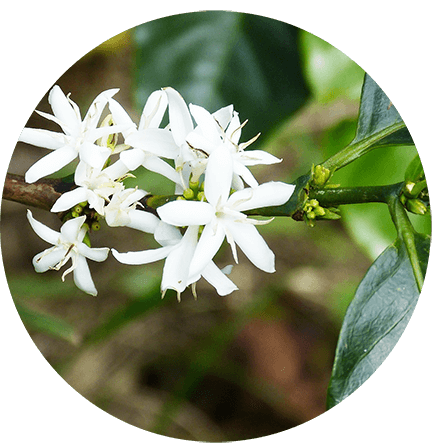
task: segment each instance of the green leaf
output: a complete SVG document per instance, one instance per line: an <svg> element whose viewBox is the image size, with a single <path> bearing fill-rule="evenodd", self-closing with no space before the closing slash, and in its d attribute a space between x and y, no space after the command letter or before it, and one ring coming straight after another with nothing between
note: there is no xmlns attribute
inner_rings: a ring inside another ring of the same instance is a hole
<svg viewBox="0 0 442 446"><path fill-rule="evenodd" d="M298 48L299 30L291 25L259 16L225 11L205 11L171 16L146 23L133 29L136 52L135 93L137 105L141 109L150 93L162 87L170 86L178 90L187 102L200 105L212 112L233 103L242 120L250 120L244 130L244 141L260 132L266 134L275 125L298 109L307 99L309 92L303 76Z"/></svg>
<svg viewBox="0 0 442 446"><path fill-rule="evenodd" d="M405 181L417 182L422 180L426 178L425 177L423 167L420 158L417 154L410 163L407 168L405 174Z"/></svg>
<svg viewBox="0 0 442 446"><path fill-rule="evenodd" d="M346 313L338 342L333 369L328 391L327 402L328 409L339 403L361 386L379 367L394 347L402 334L412 314L419 296L411 265L404 242L398 239L383 252L373 264L368 271L357 289L355 296ZM430 237L422 234L415 234L415 241L420 264L423 272L425 272L428 260L430 241Z"/></svg>
<svg viewBox="0 0 442 446"><path fill-rule="evenodd" d="M361 101L355 138L351 142L348 146L321 164L327 168L333 171L341 168L352 162L376 148L388 146L399 146L412 145L413 141L402 119L394 106L384 92L373 80L367 73L366 73L362 90Z"/></svg>

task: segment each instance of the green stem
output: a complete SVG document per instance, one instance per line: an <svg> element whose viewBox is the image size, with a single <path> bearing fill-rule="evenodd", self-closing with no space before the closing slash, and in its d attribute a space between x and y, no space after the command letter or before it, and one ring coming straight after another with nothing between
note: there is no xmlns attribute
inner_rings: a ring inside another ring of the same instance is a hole
<svg viewBox="0 0 442 446"><path fill-rule="evenodd" d="M397 196L391 196L388 205L392 219L396 227L398 233L398 237L404 242L416 282L419 292L421 292L424 279L419 260L415 242L415 235L416 233L410 221L406 211Z"/></svg>
<svg viewBox="0 0 442 446"><path fill-rule="evenodd" d="M365 138L359 142L351 142L348 146L325 161L321 165L331 171L335 171L341 168L374 149L380 147L375 144L377 142L405 127L405 123L401 121L369 137Z"/></svg>
<svg viewBox="0 0 442 446"><path fill-rule="evenodd" d="M404 182L381 186L372 186L356 187L321 189L316 190L312 189L309 193L309 198L318 200L321 206L325 207L349 204L367 203L371 202L388 203L391 196L398 196L402 189Z"/></svg>

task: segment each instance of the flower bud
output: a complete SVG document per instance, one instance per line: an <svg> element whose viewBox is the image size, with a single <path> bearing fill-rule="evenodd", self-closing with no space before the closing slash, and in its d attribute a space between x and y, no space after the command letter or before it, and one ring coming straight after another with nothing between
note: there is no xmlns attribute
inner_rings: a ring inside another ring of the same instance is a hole
<svg viewBox="0 0 442 446"><path fill-rule="evenodd" d="M314 220L316 217L316 216L315 212L311 211L310 212L306 212L308 213L306 214L308 219L310 220Z"/></svg>
<svg viewBox="0 0 442 446"><path fill-rule="evenodd" d="M314 212L316 216L324 216L326 212L325 212L324 208L323 208L319 206L315 208L313 212Z"/></svg>
<svg viewBox="0 0 442 446"><path fill-rule="evenodd" d="M198 192L197 196L197 200L200 201L206 201L206 198L204 192L200 191L201 192Z"/></svg>
<svg viewBox="0 0 442 446"><path fill-rule="evenodd" d="M419 199L415 198L407 200L406 205L407 209L411 212L415 214L421 215L425 215L427 212L427 207L424 202Z"/></svg>
<svg viewBox="0 0 442 446"><path fill-rule="evenodd" d="M321 187L325 185L325 184L329 179L331 175L331 174L330 170L320 165L317 165L312 168L312 185L317 187Z"/></svg>
<svg viewBox="0 0 442 446"><path fill-rule="evenodd" d="M194 191L192 189L188 188L183 191L183 195L186 200L192 200L195 196Z"/></svg>
<svg viewBox="0 0 442 446"><path fill-rule="evenodd" d="M91 229L94 231L98 231L101 227L100 223L98 221L94 221L91 225Z"/></svg>

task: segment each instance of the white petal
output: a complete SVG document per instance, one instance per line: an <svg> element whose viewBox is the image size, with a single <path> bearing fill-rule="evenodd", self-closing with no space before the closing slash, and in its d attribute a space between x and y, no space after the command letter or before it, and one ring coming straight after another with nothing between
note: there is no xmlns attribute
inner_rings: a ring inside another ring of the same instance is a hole
<svg viewBox="0 0 442 446"><path fill-rule="evenodd" d="M131 149L124 151L120 153L120 160L127 166L128 170L134 170L140 166L144 160L146 156L146 154L143 150L135 148L136 149Z"/></svg>
<svg viewBox="0 0 442 446"><path fill-rule="evenodd" d="M60 148L67 144L67 139L64 134L47 130L41 129L28 128L24 128L20 134L19 141L39 147L50 149L52 150Z"/></svg>
<svg viewBox="0 0 442 446"><path fill-rule="evenodd" d="M275 271L275 256L257 230L256 227L251 224L244 223L226 222L226 231L229 231L236 243L253 264L262 270L270 273Z"/></svg>
<svg viewBox="0 0 442 446"><path fill-rule="evenodd" d="M67 98L62 91L58 85L55 85L49 93L48 99L54 114L56 118L60 120L63 125L63 127L67 126L66 128L72 135L72 132L76 133L80 125L78 117L74 109L69 102Z"/></svg>
<svg viewBox="0 0 442 446"><path fill-rule="evenodd" d="M208 202L215 206L218 204L221 198L221 203L227 202L231 187L233 175L233 168L232 159L230 154L223 145L219 146L213 151L208 160L205 175L205 179L204 192Z"/></svg>
<svg viewBox="0 0 442 446"><path fill-rule="evenodd" d="M51 212L61 212L69 209L84 201L87 201L88 197L88 189L83 187L79 187L71 191L66 192L59 197L51 209Z"/></svg>
<svg viewBox="0 0 442 446"><path fill-rule="evenodd" d="M220 127L217 123L212 115L205 109L203 107L192 104L190 104L189 109L197 124L197 128L201 133L211 144L215 146L219 145L222 141L221 137L222 131Z"/></svg>
<svg viewBox="0 0 442 446"><path fill-rule="evenodd" d="M241 191L238 191L231 195L228 201L229 207L239 211L254 209L270 206L278 206L286 203L294 192L295 187L296 186L280 182L269 182L260 185L254 189L248 188Z"/></svg>
<svg viewBox="0 0 442 446"><path fill-rule="evenodd" d="M119 159L104 169L103 169L102 173L109 177L111 179L117 179L123 177L130 170L135 170L128 166L120 159Z"/></svg>
<svg viewBox="0 0 442 446"><path fill-rule="evenodd" d="M137 265L155 262L164 258L170 253L174 246L168 246L164 247L148 250L134 252L120 253L114 249L111 250L115 258L120 262L126 264Z"/></svg>
<svg viewBox="0 0 442 446"><path fill-rule="evenodd" d="M109 89L101 93L95 98L87 112L84 120L83 121L84 125L86 126L85 131L95 129L97 125L103 111L108 102L120 89Z"/></svg>
<svg viewBox="0 0 442 446"><path fill-rule="evenodd" d="M75 285L80 289L85 292L94 296L97 296L97 291L93 282L89 268L86 259L82 256L78 254L76 261L76 266L73 272L73 276Z"/></svg>
<svg viewBox="0 0 442 446"><path fill-rule="evenodd" d="M60 233L52 229L33 218L32 212L29 210L27 210L27 217L29 222L31 226L38 236L48 243L54 245L56 245L60 236Z"/></svg>
<svg viewBox="0 0 442 446"><path fill-rule="evenodd" d="M234 165L233 169L235 173L242 177L243 180L251 187L257 187L258 183L256 179L255 179L253 175L247 167L238 161L234 159Z"/></svg>
<svg viewBox="0 0 442 446"><path fill-rule="evenodd" d="M159 223L155 230L154 235L155 240L163 246L173 245L178 243L182 237L181 233L177 227L168 224L158 219Z"/></svg>
<svg viewBox="0 0 442 446"><path fill-rule="evenodd" d="M134 229L148 233L153 234L158 226L160 221L157 217L149 212L144 211L135 209L128 212L129 222L126 226Z"/></svg>
<svg viewBox="0 0 442 446"><path fill-rule="evenodd" d="M58 247L56 248L52 247L47 249L40 253L34 256L32 262L36 272L41 273L45 272L50 269L56 265L63 259L66 254L66 249L62 247Z"/></svg>
<svg viewBox="0 0 442 446"><path fill-rule="evenodd" d="M214 286L217 292L220 296L224 296L229 294L238 289L236 285L217 267L213 261L210 261L207 265L202 272L202 277L208 281L212 286Z"/></svg>
<svg viewBox="0 0 442 446"><path fill-rule="evenodd" d="M179 154L179 149L174 140L171 131L163 129L150 128L136 132L134 132L125 139L125 143L135 148L138 148L150 153L166 158L173 159Z"/></svg>
<svg viewBox="0 0 442 446"><path fill-rule="evenodd" d="M79 153L80 159L95 168L101 169L107 159L110 156L111 152L110 148L95 145L91 142L86 141L79 147Z"/></svg>
<svg viewBox="0 0 442 446"><path fill-rule="evenodd" d="M81 255L91 260L98 262L102 262L107 259L109 251L109 248L91 248L82 242L81 244L78 244L78 250Z"/></svg>
<svg viewBox="0 0 442 446"><path fill-rule="evenodd" d="M68 220L62 225L60 232L62 237L64 241L66 241L70 243L74 243L78 241L78 237L80 230L86 219L86 215L72 219Z"/></svg>
<svg viewBox="0 0 442 446"><path fill-rule="evenodd" d="M223 130L226 130L228 125L232 119L233 115L233 105L229 105L220 109L214 113L212 115L219 125Z"/></svg>
<svg viewBox="0 0 442 446"><path fill-rule="evenodd" d="M139 128L140 130L148 128L158 128L160 125L167 107L167 97L165 91L161 90L157 90L150 95L147 100L141 116Z"/></svg>
<svg viewBox="0 0 442 446"><path fill-rule="evenodd" d="M197 242L198 230L198 226L190 226L179 243L173 248L167 257L164 266L161 287L163 291L167 289L173 289L180 293L187 287L189 267Z"/></svg>
<svg viewBox="0 0 442 446"><path fill-rule="evenodd" d="M238 152L236 156L239 161L246 166L255 166L259 164L271 164L280 163L283 159L278 158L263 150L243 150L245 151Z"/></svg>
<svg viewBox="0 0 442 446"><path fill-rule="evenodd" d="M167 223L176 226L206 225L214 216L214 209L209 203L193 201L176 200L176 201L168 203L158 208L157 212L161 219Z"/></svg>
<svg viewBox="0 0 442 446"><path fill-rule="evenodd" d="M156 156L151 155L146 157L145 158L142 164L145 168L149 170L160 174L177 184L181 184L181 177L179 173L171 166L165 161Z"/></svg>
<svg viewBox="0 0 442 446"><path fill-rule="evenodd" d="M77 155L77 151L69 146L65 146L48 154L39 160L29 168L25 175L25 182L32 183L43 177L56 172L71 162Z"/></svg>
<svg viewBox="0 0 442 446"><path fill-rule="evenodd" d="M190 271L189 276L199 275L215 255L219 249L225 237L225 232L223 226L216 220L205 227L198 242L190 267Z"/></svg>
<svg viewBox="0 0 442 446"><path fill-rule="evenodd" d="M123 136L126 137L131 133L136 130L136 126L128 114L122 106L114 99L109 99L109 108L112 115L113 122L117 125L126 127L126 130L122 132Z"/></svg>
<svg viewBox="0 0 442 446"><path fill-rule="evenodd" d="M172 133L175 141L178 146L185 144L187 135L193 130L193 126L192 119L187 106L183 98L177 91L170 87L168 87L163 90L166 92L169 104L169 119Z"/></svg>
<svg viewBox="0 0 442 446"><path fill-rule="evenodd" d="M247 150L245 151L238 152L237 156L239 161L246 166L251 166L263 164L268 165L282 162L282 160L274 156L267 152L260 150Z"/></svg>
<svg viewBox="0 0 442 446"><path fill-rule="evenodd" d="M234 111L233 113L233 117L226 132L228 139L232 142L237 145L239 141L241 134L241 124L239 119L239 115L238 113Z"/></svg>

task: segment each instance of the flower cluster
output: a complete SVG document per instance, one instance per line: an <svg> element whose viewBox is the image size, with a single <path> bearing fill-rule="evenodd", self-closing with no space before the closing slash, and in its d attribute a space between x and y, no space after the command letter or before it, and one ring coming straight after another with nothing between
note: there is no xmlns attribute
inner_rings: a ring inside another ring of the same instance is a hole
<svg viewBox="0 0 442 446"><path fill-rule="evenodd" d="M118 89L107 90L96 97L83 120L78 106L56 86L48 93L53 115L37 112L58 124L64 133L25 127L19 141L52 150L26 172L25 179L29 184L56 172L78 158L74 175L75 188L62 194L54 204L51 211L64 213L66 219L58 233L33 218L29 210L28 219L32 227L41 238L54 246L35 256L32 262L37 272L62 268L70 258L73 264L62 275L73 271L75 284L88 294L97 295L86 260L105 261L110 248L91 248L89 230L98 228L101 220L111 227L127 226L153 235L158 247L141 251L121 253L112 248L115 259L126 264L145 264L165 259L161 286L162 296L169 289L176 290L178 298L189 285L196 297L196 283L202 276L222 295L227 295L238 288L227 276L233 266L219 269L212 260L226 238L237 264L237 245L256 267L267 272L275 272L275 256L255 227L272 221L249 218L244 211L285 204L294 192L294 186L280 182L258 183L248 167L256 165L277 163L281 160L262 150L244 150L260 136L240 144L241 131L244 125L231 104L212 114L200 106L186 103L180 94L171 87L153 92L149 97L137 125L114 97ZM139 166L164 176L175 184L175 199L157 208L157 215L143 210L140 200L149 193L141 189L125 187L124 181ZM169 123L165 127L161 126L167 111ZM106 106L110 113L102 119Z"/></svg>

